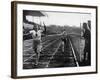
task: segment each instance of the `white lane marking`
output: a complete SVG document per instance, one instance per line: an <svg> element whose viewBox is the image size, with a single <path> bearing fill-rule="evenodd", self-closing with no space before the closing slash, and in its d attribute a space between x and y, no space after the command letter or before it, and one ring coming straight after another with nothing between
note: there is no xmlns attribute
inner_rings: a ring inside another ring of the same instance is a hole
<svg viewBox="0 0 100 80"><path fill-rule="evenodd" d="M41 50L43 50L44 49L55 42L57 40L55 40L51 43L50 43ZM29 58L24 60L24 62L25 62L30 59L35 55L33 53Z"/></svg>
<svg viewBox="0 0 100 80"><path fill-rule="evenodd" d="M52 40L48 40L44 42L43 41L42 45L50 41Z"/></svg>
<svg viewBox="0 0 100 80"><path fill-rule="evenodd" d="M79 64L75 54L75 52L72 45L71 41L69 39L69 43L70 42L73 53L74 57L77 67L79 67Z"/></svg>
<svg viewBox="0 0 100 80"><path fill-rule="evenodd" d="M37 54L32 54L29 58L24 60L24 62L25 62L30 59L33 59L31 58Z"/></svg>
<svg viewBox="0 0 100 80"><path fill-rule="evenodd" d="M49 63L45 66L48 67L50 63L50 61L51 61L58 50L61 44L61 42L60 42L57 48L48 62Z"/></svg>
<svg viewBox="0 0 100 80"><path fill-rule="evenodd" d="M24 52L28 51L33 48L31 47L26 50L24 50Z"/></svg>
<svg viewBox="0 0 100 80"><path fill-rule="evenodd" d="M38 64L42 64L42 65L47 64L47 62L43 62L43 64L42 62L38 62ZM24 62L23 64L25 65L29 64L31 63L29 62ZM36 64L33 62L32 61L31 64Z"/></svg>
<svg viewBox="0 0 100 80"><path fill-rule="evenodd" d="M51 40L48 40L44 42L43 41L42 45L50 41ZM24 52L28 51L33 48L31 47L26 50L24 50ZM28 46L28 45L27 44L27 46Z"/></svg>
<svg viewBox="0 0 100 80"><path fill-rule="evenodd" d="M53 41L41 49L43 50L47 47L54 43L56 40L57 42L57 39Z"/></svg>

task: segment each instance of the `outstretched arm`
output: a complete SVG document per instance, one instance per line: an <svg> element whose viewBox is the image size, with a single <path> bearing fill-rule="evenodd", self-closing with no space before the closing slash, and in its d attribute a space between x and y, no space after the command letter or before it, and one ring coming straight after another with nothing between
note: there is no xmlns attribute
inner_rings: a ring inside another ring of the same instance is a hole
<svg viewBox="0 0 100 80"><path fill-rule="evenodd" d="M41 27L41 33L42 31L45 35L46 33L46 26L43 22L43 27Z"/></svg>
<svg viewBox="0 0 100 80"><path fill-rule="evenodd" d="M46 25L43 23L44 25L44 29L43 31L46 35Z"/></svg>

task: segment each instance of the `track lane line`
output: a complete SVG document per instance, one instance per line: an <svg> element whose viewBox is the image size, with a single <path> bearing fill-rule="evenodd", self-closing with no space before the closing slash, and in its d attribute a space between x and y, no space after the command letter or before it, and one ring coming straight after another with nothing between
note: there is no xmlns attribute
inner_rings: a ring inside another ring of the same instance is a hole
<svg viewBox="0 0 100 80"><path fill-rule="evenodd" d="M60 42L57 48L48 62L49 63L45 66L48 67L50 63L50 62L53 58L56 53L61 45L61 42Z"/></svg>
<svg viewBox="0 0 100 80"><path fill-rule="evenodd" d="M56 40L55 40L51 43L50 43L43 48L42 50L43 50L47 47L54 43L54 42L58 40L57 38ZM32 59L32 57L36 54L32 54L29 58L24 60L25 63L27 60Z"/></svg>
<svg viewBox="0 0 100 80"><path fill-rule="evenodd" d="M79 64L75 54L75 52L71 42L70 39L69 40L72 50L74 57L77 67L79 67Z"/></svg>

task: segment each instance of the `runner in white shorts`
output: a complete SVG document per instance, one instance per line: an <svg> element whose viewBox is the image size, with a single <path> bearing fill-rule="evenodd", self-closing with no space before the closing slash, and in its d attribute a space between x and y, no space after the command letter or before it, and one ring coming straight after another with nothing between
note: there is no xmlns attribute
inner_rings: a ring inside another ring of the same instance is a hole
<svg viewBox="0 0 100 80"><path fill-rule="evenodd" d="M33 30L30 31L31 35L32 33L33 43L33 49L36 54L36 60L35 65L38 65L38 63L41 51L42 46L41 41L41 35L43 31L41 27L38 26L40 25L35 25L33 29Z"/></svg>

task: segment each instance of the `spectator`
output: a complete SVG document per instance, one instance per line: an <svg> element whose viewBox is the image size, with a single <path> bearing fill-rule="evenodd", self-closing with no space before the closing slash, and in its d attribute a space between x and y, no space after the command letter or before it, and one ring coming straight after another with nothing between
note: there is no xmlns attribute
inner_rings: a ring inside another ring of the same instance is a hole
<svg viewBox="0 0 100 80"><path fill-rule="evenodd" d="M83 36L85 40L85 44L84 53L84 61L86 62L87 60L87 64L90 65L91 63L91 47L90 49L91 45L90 47L91 41L91 37L90 30L88 28L87 23L83 23L83 27L84 33L83 31Z"/></svg>

